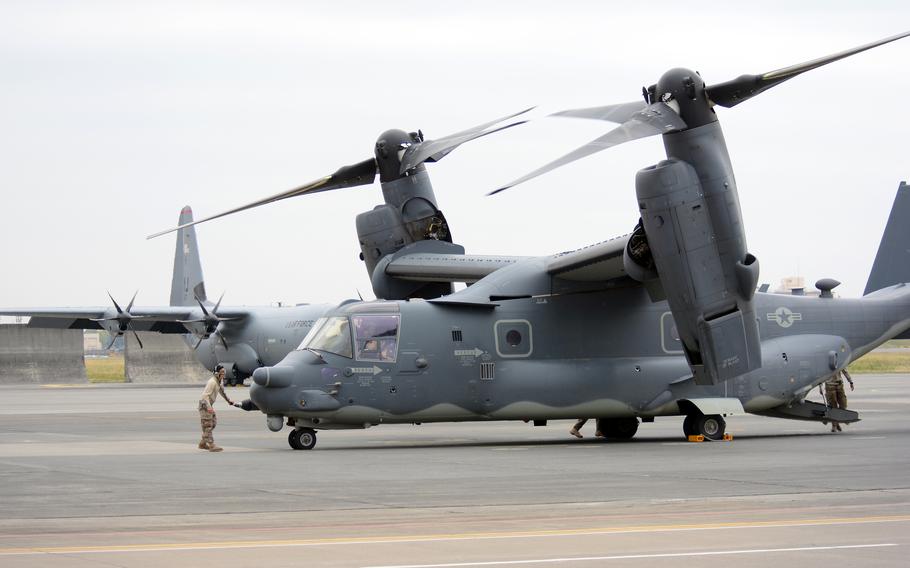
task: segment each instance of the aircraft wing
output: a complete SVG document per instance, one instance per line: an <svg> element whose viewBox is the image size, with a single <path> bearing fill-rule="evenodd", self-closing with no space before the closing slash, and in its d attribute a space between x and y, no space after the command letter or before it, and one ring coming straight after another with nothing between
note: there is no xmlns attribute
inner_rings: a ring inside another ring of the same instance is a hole
<svg viewBox="0 0 910 568"><path fill-rule="evenodd" d="M546 270L550 275L565 280L588 282L606 281L621 277L626 276L623 261L624 250L631 235L627 234L579 249L554 255L547 261Z"/></svg>
<svg viewBox="0 0 910 568"><path fill-rule="evenodd" d="M502 268L508 266L526 258L518 256L470 255L430 253L412 253L396 258L386 267L385 272L390 276L404 280L434 282L458 282L473 283Z"/></svg>
<svg viewBox="0 0 910 568"><path fill-rule="evenodd" d="M474 283L500 269L531 257L520 256L466 255L435 253L414 253L404 255L391 261L385 269L387 275L405 280L432 282L457 282ZM592 282L612 280L626 275L623 265L623 254L630 235L625 235L572 251L559 253L548 258L546 272L554 277L570 281Z"/></svg>
<svg viewBox="0 0 910 568"><path fill-rule="evenodd" d="M36 328L67 329L104 329L100 322L94 320L115 315L112 307L56 307L54 308L0 308L0 315L30 317L27 327ZM165 306L144 308L136 307L129 311L132 316L131 329L138 331L146 331L169 334L181 334L188 333L187 328L178 321L200 316L199 308L191 306ZM242 318L248 315L249 311L242 308L233 308L225 307L218 310L219 317Z"/></svg>

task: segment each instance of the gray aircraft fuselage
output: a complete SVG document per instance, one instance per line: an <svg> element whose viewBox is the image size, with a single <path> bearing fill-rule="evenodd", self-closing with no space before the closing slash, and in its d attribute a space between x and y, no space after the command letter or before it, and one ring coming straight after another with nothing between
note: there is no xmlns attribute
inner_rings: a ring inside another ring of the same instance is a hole
<svg viewBox="0 0 910 568"><path fill-rule="evenodd" d="M243 308L248 313L242 320L220 327L218 333L224 336L228 346L226 350L220 338L215 335L204 338L195 350L195 355L202 365L209 369L220 363L234 364L242 376L249 376L257 368L263 365L274 365L278 363L292 351L297 348L316 320L334 306L328 304L280 307L255 307ZM192 350L199 338L192 334L186 334L183 339Z"/></svg>
<svg viewBox="0 0 910 568"><path fill-rule="evenodd" d="M280 365L255 371L250 397L265 414L295 418L296 425L323 428L365 427L382 423L518 419L537 420L587 417L647 417L684 414L678 400L737 398L747 412L761 412L802 399L808 390L871 349L910 327L910 287L898 285L857 300L758 294L754 298L762 345L762 367L719 385L696 385L675 332L674 321L666 302L652 302L642 287L560 296L544 296L503 301L494 309L419 301L351 303L328 313L328 317L349 318L379 314L400 316L395 361L377 361L372 354L359 359L321 350L294 350Z"/></svg>

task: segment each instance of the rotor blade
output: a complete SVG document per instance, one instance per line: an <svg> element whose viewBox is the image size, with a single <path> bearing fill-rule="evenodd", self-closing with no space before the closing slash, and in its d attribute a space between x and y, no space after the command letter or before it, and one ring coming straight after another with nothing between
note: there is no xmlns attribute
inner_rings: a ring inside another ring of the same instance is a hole
<svg viewBox="0 0 910 568"><path fill-rule="evenodd" d="M910 36L910 32L906 32L834 54L757 75L743 75L735 79L714 85L706 88L708 97L714 104L725 107L730 108L783 82L803 73L873 48Z"/></svg>
<svg viewBox="0 0 910 568"><path fill-rule="evenodd" d="M437 140L441 140L455 138L459 138L463 136L482 131L487 128L496 124L528 112L537 107L532 106L523 110L482 124L472 127L471 128L448 135Z"/></svg>
<svg viewBox="0 0 910 568"><path fill-rule="evenodd" d="M113 346L119 334L111 334L111 340L110 342L105 349L106 350L110 350Z"/></svg>
<svg viewBox="0 0 910 568"><path fill-rule="evenodd" d="M138 334L135 330L132 330L134 336L140 347L140 349L144 349L144 346Z"/></svg>
<svg viewBox="0 0 910 568"><path fill-rule="evenodd" d="M457 147L462 144L480 137L525 123L526 121L520 121L490 130L484 130L491 126L514 117L528 112L536 107L530 107L519 112L474 127L457 133L433 140L427 140L413 144L407 148L401 159L400 174L424 162L434 162L440 160Z"/></svg>
<svg viewBox="0 0 910 568"><path fill-rule="evenodd" d="M595 107L576 109L571 109L551 114L550 116L560 116L601 120L621 124L633 118L635 114L645 110L648 105L642 101L635 101L633 102Z"/></svg>
<svg viewBox="0 0 910 568"><path fill-rule="evenodd" d="M213 316L214 315L218 315L216 313L224 296L224 291L219 298L218 302L215 305L212 311Z"/></svg>
<svg viewBox="0 0 910 568"><path fill-rule="evenodd" d="M649 105L624 123L602 136L548 164L514 181L487 194L492 195L539 176L554 169L595 153L626 142L658 134L666 133L686 128L685 122L666 104L660 102Z"/></svg>
<svg viewBox="0 0 910 568"><path fill-rule="evenodd" d="M204 337L200 337L198 341L196 343L193 349L196 350L198 350L198 348L201 344L204 339Z"/></svg>
<svg viewBox="0 0 910 568"><path fill-rule="evenodd" d="M123 311L111 294L109 291L107 292L114 306L118 313L119 314L123 314Z"/></svg>
<svg viewBox="0 0 910 568"><path fill-rule="evenodd" d="M217 334L221 341L226 351L229 349L228 345L224 336L219 331Z"/></svg>
<svg viewBox="0 0 910 568"><path fill-rule="evenodd" d="M299 187L264 198L230 210L150 235L146 239L150 239L215 219L271 203L292 197L343 188L370 184L374 181L377 170L375 158L370 158L362 162L340 168L334 173Z"/></svg>

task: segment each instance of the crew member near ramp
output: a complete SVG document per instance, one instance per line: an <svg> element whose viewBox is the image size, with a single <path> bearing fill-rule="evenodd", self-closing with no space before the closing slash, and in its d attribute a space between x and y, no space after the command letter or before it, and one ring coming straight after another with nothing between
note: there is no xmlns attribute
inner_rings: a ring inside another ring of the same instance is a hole
<svg viewBox="0 0 910 568"><path fill-rule="evenodd" d="M824 395L829 408L847 409L847 399L844 387L844 377L850 385L851 392L854 390L854 384L850 375L845 368L830 377L824 384ZM836 421L832 421L831 426L831 432L838 432L842 431L840 423Z"/></svg>
<svg viewBox="0 0 910 568"><path fill-rule="evenodd" d="M213 438L213 430L217 424L217 417L213 406L219 392L230 406L241 407L239 403L232 402L227 396L223 387L225 372L223 365L219 364L215 367L213 375L206 384L198 405L198 409L201 422L202 438L198 445L199 449L203 449L212 452L219 452L223 449L215 444Z"/></svg>

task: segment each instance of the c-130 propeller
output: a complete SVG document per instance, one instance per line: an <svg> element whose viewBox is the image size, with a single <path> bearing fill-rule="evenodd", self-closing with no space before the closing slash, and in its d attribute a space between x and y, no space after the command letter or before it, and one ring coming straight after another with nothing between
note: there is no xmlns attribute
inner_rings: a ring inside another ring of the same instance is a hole
<svg viewBox="0 0 910 568"><path fill-rule="evenodd" d="M666 299L674 317L685 354L698 384L714 384L746 373L761 366L761 347L753 299L759 275L759 262L747 249L736 185L730 160L714 106L733 107L785 81L819 67L910 35L906 32L851 49L757 75L743 75L735 79L708 86L697 72L682 68L667 70L654 86L643 89L644 101L563 111L555 115L603 120L620 124L617 128L540 168L489 193L495 194L586 156L629 141L662 134L667 159L636 174L636 191L641 219L625 251L627 275L645 283L654 300Z"/></svg>

